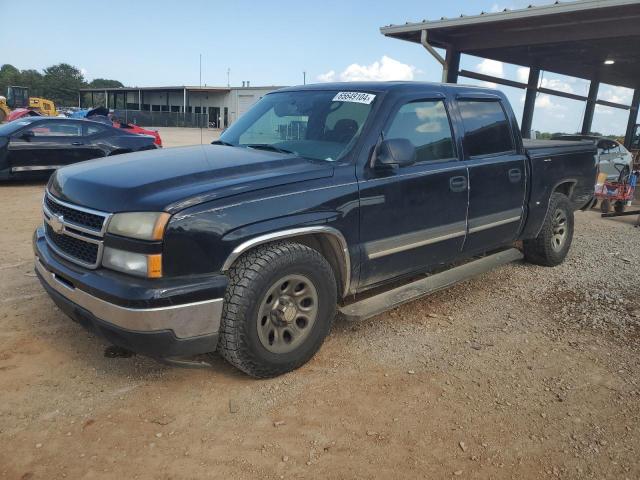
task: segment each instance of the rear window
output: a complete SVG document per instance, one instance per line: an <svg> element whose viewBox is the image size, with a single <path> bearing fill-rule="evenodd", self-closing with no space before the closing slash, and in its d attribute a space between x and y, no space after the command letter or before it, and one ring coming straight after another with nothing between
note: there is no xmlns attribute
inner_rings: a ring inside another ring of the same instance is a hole
<svg viewBox="0 0 640 480"><path fill-rule="evenodd" d="M514 145L510 127L507 117L499 101L464 100L457 103L461 114L465 131L464 144L467 155L472 157L510 152L514 150Z"/></svg>

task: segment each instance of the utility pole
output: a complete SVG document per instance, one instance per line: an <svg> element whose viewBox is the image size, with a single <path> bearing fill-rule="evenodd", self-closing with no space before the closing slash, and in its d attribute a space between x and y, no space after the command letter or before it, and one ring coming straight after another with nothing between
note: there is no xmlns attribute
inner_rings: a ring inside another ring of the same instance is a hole
<svg viewBox="0 0 640 480"><path fill-rule="evenodd" d="M303 85L306 85L306 71L303 71Z"/></svg>
<svg viewBox="0 0 640 480"><path fill-rule="evenodd" d="M228 68L227 71L227 87L230 87L230 68Z"/></svg>

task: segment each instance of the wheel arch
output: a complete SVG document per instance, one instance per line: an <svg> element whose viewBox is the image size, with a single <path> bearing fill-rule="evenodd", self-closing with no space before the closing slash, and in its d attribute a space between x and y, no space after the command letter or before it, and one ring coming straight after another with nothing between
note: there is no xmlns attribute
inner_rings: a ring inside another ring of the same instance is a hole
<svg viewBox="0 0 640 480"><path fill-rule="evenodd" d="M282 230L260 235L245 241L234 248L223 264L221 271L227 271L240 256L258 246L280 240L294 240L317 250L325 257L331 266L338 282L341 287L343 297L349 294L351 281L351 263L347 241L340 231L332 227L326 226L308 226Z"/></svg>
<svg viewBox="0 0 640 480"><path fill-rule="evenodd" d="M564 179L554 185L553 190L552 188L551 193L556 193L556 192L564 194L566 196L570 199L572 198L573 192L577 183L577 179Z"/></svg>

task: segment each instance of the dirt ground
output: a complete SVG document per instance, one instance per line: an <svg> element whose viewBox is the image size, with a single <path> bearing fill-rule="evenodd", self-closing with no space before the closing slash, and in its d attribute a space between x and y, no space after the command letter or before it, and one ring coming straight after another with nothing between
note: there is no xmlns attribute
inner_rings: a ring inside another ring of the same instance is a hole
<svg viewBox="0 0 640 480"><path fill-rule="evenodd" d="M45 295L33 273L30 237L39 219L43 182L0 185L0 203L4 210L0 227L0 479L138 479L263 478L268 479L439 478L583 478L640 479L640 297L640 230L633 227L634 217L603 221L596 212L577 212L574 244L567 262L553 269L516 263L356 325L339 320L318 355L302 369L276 379L254 381L217 359L213 368L200 370L166 367L143 357L105 358L105 344L66 318Z"/></svg>
<svg viewBox="0 0 640 480"><path fill-rule="evenodd" d="M218 138L221 130L213 129L184 128L176 127L148 127L158 131L163 141L163 147L172 147L188 145L207 144Z"/></svg>

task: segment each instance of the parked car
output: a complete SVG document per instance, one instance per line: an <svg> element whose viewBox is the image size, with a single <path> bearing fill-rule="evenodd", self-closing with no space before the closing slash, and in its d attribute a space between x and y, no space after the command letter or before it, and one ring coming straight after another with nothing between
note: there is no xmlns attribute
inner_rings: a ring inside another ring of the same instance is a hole
<svg viewBox="0 0 640 480"><path fill-rule="evenodd" d="M621 180L629 175L633 168L633 155L620 143L611 139L602 137L586 135L563 135L556 137L558 140L579 141L577 140L594 142L597 147L597 157L598 173L606 173L608 181L614 181Z"/></svg>
<svg viewBox="0 0 640 480"><path fill-rule="evenodd" d="M155 143L158 147L162 147L162 140L157 130L146 129L134 124L122 122L114 117L106 107L97 107L92 109L81 109L74 111L69 115L73 118L83 118L111 125L117 128L121 128L127 130L131 133L153 136L155 139Z"/></svg>
<svg viewBox="0 0 640 480"><path fill-rule="evenodd" d="M67 315L120 347L172 362L216 350L233 365L254 377L273 377L301 366L316 353L329 331L337 309L348 319L363 319L495 266L521 258L540 265L555 266L564 261L572 241L575 210L591 202L595 175L595 146L586 142L522 141L514 114L503 92L475 87L406 82L309 85L284 89L266 95L211 145L129 154L124 162L94 161L59 169L49 181L43 206L44 224L34 233L35 269L46 291ZM522 251L512 248L522 240Z"/></svg>
<svg viewBox="0 0 640 480"><path fill-rule="evenodd" d="M156 148L154 137L138 135L100 123L86 120L51 117L35 116L20 119L0 126L0 179L6 179L27 172L37 172L53 170L65 165L118 154L152 149Z"/></svg>
<svg viewBox="0 0 640 480"><path fill-rule="evenodd" d="M162 140L158 131L143 128L134 124L117 121L113 121L113 127L123 129L135 134L146 135L154 137L154 142L158 147L162 147Z"/></svg>

